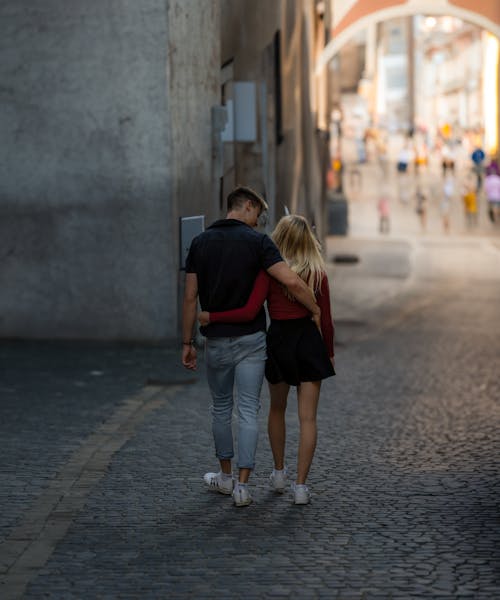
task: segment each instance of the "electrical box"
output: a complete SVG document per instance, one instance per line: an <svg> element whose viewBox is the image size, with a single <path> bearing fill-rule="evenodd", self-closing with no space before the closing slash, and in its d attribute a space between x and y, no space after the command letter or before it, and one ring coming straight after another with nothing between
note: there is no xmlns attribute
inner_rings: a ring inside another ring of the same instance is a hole
<svg viewBox="0 0 500 600"><path fill-rule="evenodd" d="M186 261L192 240L198 235L204 231L205 221L204 214L200 216L184 217L180 217L180 233L179 237L180 241L180 270L184 270L186 265Z"/></svg>
<svg viewBox="0 0 500 600"><path fill-rule="evenodd" d="M226 100L227 114L228 118L222 133L222 142L256 142L258 137L257 120L257 104L256 83L251 81L249 82L238 81L233 83L232 92L234 97Z"/></svg>

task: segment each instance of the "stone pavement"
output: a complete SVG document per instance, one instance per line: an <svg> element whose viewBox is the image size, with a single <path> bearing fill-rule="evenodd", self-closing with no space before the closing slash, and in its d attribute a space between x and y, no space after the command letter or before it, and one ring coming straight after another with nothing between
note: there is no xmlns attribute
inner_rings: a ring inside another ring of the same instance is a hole
<svg viewBox="0 0 500 600"><path fill-rule="evenodd" d="M333 259L338 252L356 252L361 260L357 265L330 264L334 312L337 324L336 377L324 382L319 411L319 441L309 481L314 495L310 506L293 506L288 495L276 496L268 488L268 475L272 465L264 428L269 396L264 390L260 420L262 432L252 486L255 503L246 508L236 509L229 498L204 490L202 473L216 468L209 423L209 402L202 365L196 378L179 367L177 348L6 342L0 344L1 376L0 598L56 599L121 598L231 598L446 599L464 598L490 600L500 597L500 437L500 377L500 245L496 237L395 236L384 239L374 237L329 238L326 253ZM291 397L287 417L289 466L293 475L298 434L296 403Z"/></svg>

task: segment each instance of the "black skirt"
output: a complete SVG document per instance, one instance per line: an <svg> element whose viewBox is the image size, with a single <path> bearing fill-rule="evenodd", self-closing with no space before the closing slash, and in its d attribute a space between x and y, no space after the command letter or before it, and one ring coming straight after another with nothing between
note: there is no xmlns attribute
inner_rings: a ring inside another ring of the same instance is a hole
<svg viewBox="0 0 500 600"><path fill-rule="evenodd" d="M267 358L265 371L266 379L272 384L283 382L295 386L302 382L318 381L336 374L329 358L326 346L317 327L311 319L307 318L284 320L272 320L267 333Z"/></svg>

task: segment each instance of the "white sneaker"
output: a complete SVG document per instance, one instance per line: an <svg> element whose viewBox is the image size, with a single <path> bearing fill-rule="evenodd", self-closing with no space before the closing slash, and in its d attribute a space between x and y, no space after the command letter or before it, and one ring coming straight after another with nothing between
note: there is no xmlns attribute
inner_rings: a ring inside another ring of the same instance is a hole
<svg viewBox="0 0 500 600"><path fill-rule="evenodd" d="M294 483L291 487L292 491L294 495L294 504L301 505L309 504L311 495L308 488L306 484L298 484Z"/></svg>
<svg viewBox="0 0 500 600"><path fill-rule="evenodd" d="M271 473L269 478L272 486L275 492L282 494L285 490L287 485L287 471L286 466L283 470L279 471L274 469Z"/></svg>
<svg viewBox="0 0 500 600"><path fill-rule="evenodd" d="M223 478L221 472L215 473L209 472L204 475L204 479L205 483L210 489L226 495L231 495L233 491L233 478Z"/></svg>
<svg viewBox="0 0 500 600"><path fill-rule="evenodd" d="M236 482L234 489L232 493L235 506L246 506L252 503L252 498L248 489L248 486L245 485L243 486Z"/></svg>

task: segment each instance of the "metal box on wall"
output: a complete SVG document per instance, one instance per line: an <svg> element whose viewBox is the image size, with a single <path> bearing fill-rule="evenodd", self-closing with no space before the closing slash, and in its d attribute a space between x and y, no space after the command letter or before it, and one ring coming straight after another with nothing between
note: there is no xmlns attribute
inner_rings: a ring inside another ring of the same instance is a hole
<svg viewBox="0 0 500 600"><path fill-rule="evenodd" d="M203 214L199 216L185 217L181 217L179 222L180 230L179 241L180 239L180 270L184 270L187 256L189 251L192 240L198 235L204 231L205 218Z"/></svg>

